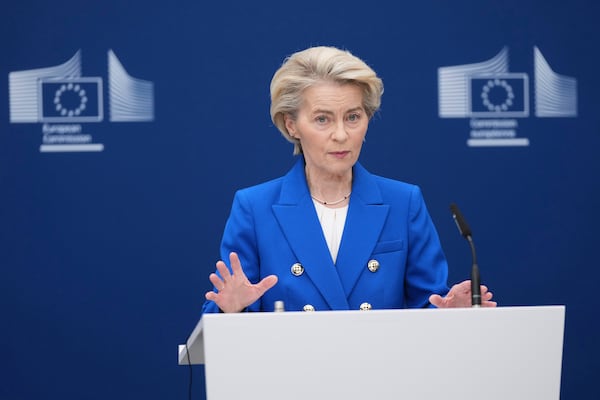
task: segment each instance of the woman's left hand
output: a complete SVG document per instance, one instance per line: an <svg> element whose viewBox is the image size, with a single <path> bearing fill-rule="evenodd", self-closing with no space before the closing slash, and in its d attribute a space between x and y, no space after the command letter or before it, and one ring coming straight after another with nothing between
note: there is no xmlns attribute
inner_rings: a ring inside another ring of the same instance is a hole
<svg viewBox="0 0 600 400"><path fill-rule="evenodd" d="M430 296L429 300L431 304L439 308L447 308L468 307L472 307L471 288L471 280L466 280L453 286L445 297L441 297L440 295L436 294ZM486 286L481 285L481 296L482 300L481 305L483 307L496 307L497 305L496 301L491 301L493 295Z"/></svg>

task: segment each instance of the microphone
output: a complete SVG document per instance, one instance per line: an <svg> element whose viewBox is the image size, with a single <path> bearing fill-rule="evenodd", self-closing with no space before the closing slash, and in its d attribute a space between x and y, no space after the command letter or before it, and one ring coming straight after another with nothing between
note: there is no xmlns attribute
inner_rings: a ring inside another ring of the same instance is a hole
<svg viewBox="0 0 600 400"><path fill-rule="evenodd" d="M470 227L469 226L458 208L457 204L452 203L450 206L451 213L460 233L469 243L471 249L472 257L471 283L472 303L472 307L481 307L480 277L475 248Z"/></svg>
<svg viewBox="0 0 600 400"><path fill-rule="evenodd" d="M285 310L284 302L280 300L274 302L274 312L284 312Z"/></svg>

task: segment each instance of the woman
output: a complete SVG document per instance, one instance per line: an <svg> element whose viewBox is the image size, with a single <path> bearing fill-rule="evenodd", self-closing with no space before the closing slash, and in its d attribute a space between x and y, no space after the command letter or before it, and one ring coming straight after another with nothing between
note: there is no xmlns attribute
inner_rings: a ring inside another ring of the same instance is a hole
<svg viewBox="0 0 600 400"><path fill-rule="evenodd" d="M436 232L418 187L370 174L357 162L370 119L379 108L384 86L373 70L349 52L329 47L313 47L288 57L271 81L271 118L285 138L294 144L294 154L299 156L292 169L283 177L237 192L222 240L221 257L230 261L230 270L223 260L216 263L217 272L208 277L216 289L207 293L203 312L273 311L275 301L283 301L286 310L297 311L400 308L470 306L470 281L447 288L447 264ZM483 306L495 306L491 293L482 287Z"/></svg>

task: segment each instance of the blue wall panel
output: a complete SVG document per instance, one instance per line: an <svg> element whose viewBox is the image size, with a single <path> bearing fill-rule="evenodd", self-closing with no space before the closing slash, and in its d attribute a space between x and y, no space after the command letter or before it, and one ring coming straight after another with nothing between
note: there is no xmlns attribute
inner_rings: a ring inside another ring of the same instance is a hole
<svg viewBox="0 0 600 400"><path fill-rule="evenodd" d="M269 122L269 80L286 55L312 45L333 45L349 49L370 64L385 81L382 110L372 121L360 161L373 172L421 185L450 263L450 284L468 277L470 253L449 215L448 204L457 201L473 228L484 281L492 288L501 305L567 304L562 399L594 398L598 392L594 379L600 369L599 323L594 309L595 289L600 278L594 253L600 216L600 161L599 64L600 28L596 21L600 8L595 1L434 1L370 4L353 0L297 3L233 1L216 3L109 0L93 4L61 0L53 2L23 1L4 5L0 18L0 152L0 346L2 378L0 399L70 399L181 398L187 395L188 369L176 365L176 345L183 342L197 321L234 190L284 174L292 163L292 148ZM80 51L80 76L101 78L103 117L99 122L43 122L52 109L34 115L37 121L17 122L10 96L10 73L62 65ZM438 68L485 62L507 48L509 73L527 74L528 116L440 117ZM535 87L534 47L538 48L554 73L576 81L576 116L536 117L535 101L545 98ZM517 121L516 138L528 140L529 146L469 146L472 120ZM102 151L64 152L40 151L45 125L78 126ZM116 121L118 96L111 96L110 82L125 91L123 82L151 89L152 109L140 104L132 122ZM112 50L130 79L109 72L108 51ZM195 398L203 398L203 370L194 366ZM140 118L149 109L154 118Z"/></svg>

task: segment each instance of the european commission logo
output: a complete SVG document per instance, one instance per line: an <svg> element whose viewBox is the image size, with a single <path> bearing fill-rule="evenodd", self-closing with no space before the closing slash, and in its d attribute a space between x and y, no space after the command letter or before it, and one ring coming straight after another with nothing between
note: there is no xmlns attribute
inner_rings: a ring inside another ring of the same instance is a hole
<svg viewBox="0 0 600 400"><path fill-rule="evenodd" d="M509 54L507 48L503 48L496 56L489 60L480 63L441 67L438 70L438 82L439 118L471 118L471 132L467 144L472 147L491 146L529 146L529 139L517 137L518 118L530 118L530 81L527 73L509 73ZM533 53L534 77L533 82L534 116L540 118L577 117L577 81L574 77L564 76L554 72L538 48L534 46Z"/></svg>
<svg viewBox="0 0 600 400"><path fill-rule="evenodd" d="M84 133L82 123L101 123L105 118L103 77L82 77L81 58L80 50L73 57L61 65L37 69L9 72L10 123L42 123L43 138L40 152L60 152L103 151L104 144L94 142L91 135ZM154 120L154 94L153 83L131 77L127 72L113 51L108 50L108 118L110 122L148 122Z"/></svg>
<svg viewBox="0 0 600 400"><path fill-rule="evenodd" d="M102 96L102 82L101 78L71 78L67 79L47 78L41 78L39 82L38 100L39 104L38 117L40 122L60 122L64 123L81 122L99 122L103 119Z"/></svg>

